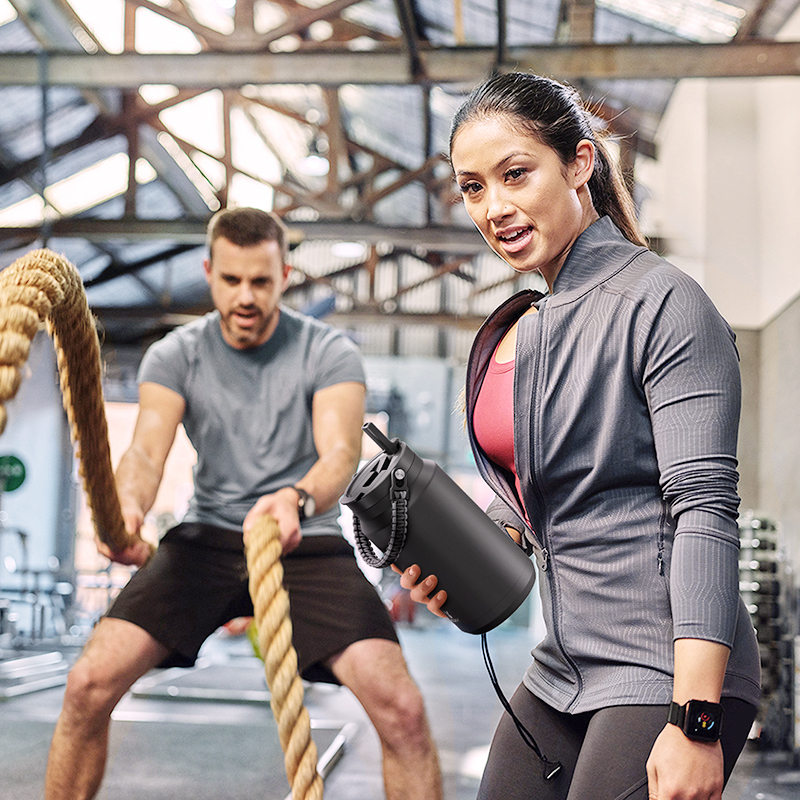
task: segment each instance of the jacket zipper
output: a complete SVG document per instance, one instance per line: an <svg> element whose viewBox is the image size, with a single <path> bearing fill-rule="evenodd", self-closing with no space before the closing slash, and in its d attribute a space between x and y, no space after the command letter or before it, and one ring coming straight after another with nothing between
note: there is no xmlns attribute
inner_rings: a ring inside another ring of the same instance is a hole
<svg viewBox="0 0 800 800"><path fill-rule="evenodd" d="M547 576L550 589L550 599L553 628L552 634L563 657L575 677L577 684L577 689L574 697L567 707L574 705L582 694L583 684L581 675L577 665L565 649L561 635L556 597L556 588L554 570L548 545L548 534L543 530L537 531L542 547L542 573ZM534 351L536 355L534 374L533 409L540 408L538 393L541 388L544 373L541 363L543 347L545 314L547 310L546 298L539 306L539 314ZM544 508L544 497L537 479L535 470L531 470L531 482L533 490L540 507ZM531 457L535 460L539 458L539 448L535 446ZM538 445L538 426L535 430L534 445Z"/></svg>
<svg viewBox="0 0 800 800"><path fill-rule="evenodd" d="M662 502L662 507L659 522L659 527L657 541L657 557L658 573L661 577L665 575L665 528L666 524L667 508L666 504Z"/></svg>

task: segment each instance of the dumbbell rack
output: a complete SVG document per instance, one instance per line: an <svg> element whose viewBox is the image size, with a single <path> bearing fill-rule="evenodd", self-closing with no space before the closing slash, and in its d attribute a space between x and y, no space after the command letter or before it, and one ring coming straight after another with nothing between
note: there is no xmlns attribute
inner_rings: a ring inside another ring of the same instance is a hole
<svg viewBox="0 0 800 800"><path fill-rule="evenodd" d="M75 590L71 583L55 580L57 564L41 569L32 569L28 562L28 534L21 529L4 526L0 519L0 545L4 544L4 539L17 542L16 558L6 554L0 546L0 555L3 559L3 581L0 587L0 701L65 684L70 664L61 646L66 632L66 603ZM56 640L49 640L46 635L52 627ZM30 624L28 629L23 629L26 619Z"/></svg>
<svg viewBox="0 0 800 800"><path fill-rule="evenodd" d="M779 541L779 525L767 517L749 511L739 518L740 545L739 564L740 591L757 634L762 674L762 703L756 720L760 729L759 740L764 746L776 749L795 750L794 703L795 639L798 635L792 570Z"/></svg>

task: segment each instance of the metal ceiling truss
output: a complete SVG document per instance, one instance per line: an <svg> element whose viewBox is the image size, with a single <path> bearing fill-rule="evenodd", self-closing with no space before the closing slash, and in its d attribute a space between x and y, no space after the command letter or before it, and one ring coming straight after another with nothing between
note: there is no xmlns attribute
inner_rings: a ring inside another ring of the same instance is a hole
<svg viewBox="0 0 800 800"><path fill-rule="evenodd" d="M130 178L125 199L125 221L136 220L136 183L134 172L137 157L146 156L161 176L191 213L202 215L207 206L198 206L197 191L184 180L182 186L175 187L175 175L166 174L170 159L151 158L157 139L146 132L167 133L201 175L203 171L196 162L197 155L220 162L226 179L220 187L208 182L220 206L226 206L231 181L237 172L262 183L262 179L234 165L230 145L231 111L243 109L263 142L277 155L268 132L258 125L250 110L255 106L264 106L312 130L312 138L324 137L332 167L322 190L313 190L283 162L284 180L271 184L276 193L275 208L286 217L306 207L326 220L371 220L375 204L417 180L438 198L451 182L435 172L444 163L441 154L430 155L421 166L411 169L351 138L342 126L336 87L323 88L325 104L320 123L311 122L295 110L244 92L241 87L223 89L224 152L221 156L206 152L181 138L159 119L161 112L220 85L214 81L206 87L180 87L176 96L152 106L140 97L137 85L123 88L120 114L115 114L104 104L100 115L79 137L52 150L47 156L52 159L120 133L126 137L130 168ZM321 20L334 22L334 39L345 42L368 33L375 41L385 41L385 35L337 17L357 0L338 0L313 10L290 0L280 0L289 20L266 34L256 33L253 1L236 3L234 32L225 36L197 22L182 1L163 6L144 0L127 0L124 37L126 50L132 50L135 42L135 8L144 8L186 27L198 37L207 53L212 47L221 53L234 49L265 53L273 42L293 33L305 40L308 27ZM4 231L0 236L13 238L15 245L34 241L38 235L57 235L66 228L84 229L78 221L57 220L42 226ZM37 30L46 50L38 56L39 84L57 85L52 59L61 57L48 54L54 43L53 31L39 26ZM42 165L38 157L4 171L0 180L35 179ZM414 6L409 0L397 0L409 40L409 52L415 52L411 41L417 37ZM131 265L128 270L112 261L104 276L127 275L144 264ZM50 0L65 12L73 29L81 23L64 0ZM84 28L85 36L96 44L98 58L104 56L96 39ZM121 234L127 223L120 228L112 222L111 227ZM364 167L355 168L357 154ZM89 89L78 82L70 85ZM452 200L451 191L444 202Z"/></svg>
<svg viewBox="0 0 800 800"><path fill-rule="evenodd" d="M398 321L415 321L421 316L404 311L402 299L417 289L450 276L473 282L469 262L486 247L475 230L448 229L449 209L456 198L443 155L433 151L430 92L433 85L468 86L492 72L523 68L586 86L591 80L800 75L800 42L766 41L754 37L773 0L762 0L729 44L593 44L595 0L561 0L556 41L548 46L512 46L508 44L506 0L496 0L496 43L492 46L464 46L463 0L452 0L455 47L433 46L424 36L415 0L393 0L401 33L398 39L342 16L360 0L333 0L313 8L295 0L271 0L284 12L285 20L269 31L257 30L256 0L236 0L230 33L213 29L195 17L185 0L125 0L124 53L107 53L65 0L42 0L33 14L31 0L10 0L43 46L43 53L0 53L0 86L41 86L44 127L47 87L76 87L100 112L78 137L16 166L2 159L0 185L20 178L41 191L45 162L121 133L127 141L130 168L124 219L56 219L39 226L0 229L0 241L20 248L46 236L77 236L101 246L106 239L169 239L163 253L124 265L106 251L110 262L90 283L94 285L127 275L203 244L208 195L224 208L236 174L267 183L235 161L231 146L232 113L241 112L281 166L281 179L269 184L275 192L275 209L288 220L294 242L315 238L365 241L369 246L365 261L319 277L305 275L288 290L290 295L311 297L321 285L345 299L349 323L392 315ZM355 139L343 121L338 88L342 85L417 85L422 96L423 162L413 168ZM223 154L205 152L170 129L160 116L165 110L213 89L222 92ZM297 174L258 117L259 108L281 115L306 131L309 142L326 143L330 170L321 185ZM136 10L148 10L190 30L202 49L196 54L136 54ZM185 208L185 219L140 221L137 217L135 166L140 156L148 160ZM425 192L427 226L421 229L375 226L377 204L414 183ZM636 151L654 157L655 145L638 134L637 108L622 110L598 103L592 110L618 139L629 180ZM374 278L381 265L403 257L410 241L418 245L412 255L430 266L429 276L405 284L398 276L392 297L377 298ZM322 104L315 116L259 95L258 85L318 85ZM178 153L165 151L159 136L166 134L198 176L206 175L200 160L217 162L222 181L205 176L205 193L174 160ZM145 84L170 84L178 93L161 103L149 104L138 91ZM199 309L178 309L165 293L147 284L147 292L163 300L151 310L156 315L194 313ZM425 319L454 324L443 303ZM343 288L360 272L366 274L365 290ZM121 106L106 102L105 90L121 90ZM330 35L322 41L314 32L321 22L328 24ZM372 48L352 50L354 39L371 39ZM465 315L460 322L474 328L481 315ZM496 286L473 286L474 297ZM125 311L96 309L111 318Z"/></svg>
<svg viewBox="0 0 800 800"><path fill-rule="evenodd" d="M323 138L329 146L328 156L332 165L323 190L313 190L285 165L284 180L271 184L276 193L276 210L287 215L305 206L327 219L372 219L375 204L416 180L438 197L442 188L442 176L435 171L444 162L441 155L431 153L423 164L413 170L354 140L343 128L336 87L325 84L321 124L313 122L293 110L242 92L243 85L254 83L251 79L235 86L224 80L225 69L204 86L183 86L183 78L176 83L161 72L151 80L113 81L104 88L123 88L121 113L115 115L107 110L80 138L52 153L52 157L107 135L125 134L132 172L140 152L140 125L169 134L201 175L203 171L195 161L197 155L220 162L226 177L222 186L209 185L221 207L226 205L231 181L237 172L259 182L264 180L234 165L230 148L231 112L235 109L247 110L260 104L310 129L310 138ZM265 54L272 43L291 34L305 38L307 29L315 22L334 20L341 23L333 28L342 32L342 43L367 33L379 42L385 39L385 35L339 19L336 15L359 0L337 0L314 10L290 0L280 1L290 20L265 34L256 33L252 0L236 3L234 32L226 36L197 22L181 0L173 0L165 7L146 0L126 0L125 48L135 43L135 8L144 8L190 29L206 48L217 48L214 54L226 57L232 47ZM205 92L223 89L223 130L226 145L222 156L206 152L175 134L158 118L162 111ZM33 56L38 62L36 86L46 80L47 86L67 85L78 88L93 89L82 81L60 82L58 60L68 54L47 52ZM171 84L179 89L177 96L157 104L148 104L138 93L139 86L147 83ZM416 36L413 1L396 0L409 37L409 52L414 53ZM11 63L6 74L1 57L13 54L0 54L0 85L28 85ZM126 200L126 216L134 216L136 183L132 178ZM6 174L18 178L40 168L38 163L29 162ZM254 130L276 156L267 131L250 115ZM371 162L364 169L352 169L356 152ZM50 0L70 13L72 25L80 25L65 0ZM141 58L141 54L124 53L111 58ZM191 57L201 58L213 52L208 49ZM89 57L102 58L109 56L99 51Z"/></svg>
<svg viewBox="0 0 800 800"><path fill-rule="evenodd" d="M566 81L584 80L657 79L800 76L800 42L746 38L728 43L693 43L677 42L531 45L506 47L506 60L498 65L496 46L471 45L446 47L419 44L420 61L424 68L424 78L415 77L406 54L396 46L384 46L368 51L304 51L269 53L206 51L192 54L124 53L73 53L51 52L46 56L50 85L86 88L136 88L143 84L169 84L182 88L234 88L246 85L412 85L417 83L467 85L496 70L521 69L552 75ZM42 58L34 53L0 53L0 85L39 86Z"/></svg>
<svg viewBox="0 0 800 800"><path fill-rule="evenodd" d="M295 281L285 292L286 301L297 307L310 307L321 287L326 288L329 295L339 298L336 309L326 317L335 324L351 328L360 324L390 323L395 326L411 324L439 325L473 331L479 327L486 315L466 309L454 314L452 308L448 307L444 278L451 276L472 286L476 281L471 269L472 255L454 256L406 251L399 248L388 255L379 255L376 246L371 246L365 260L333 271L323 276L308 276L300 270L295 270ZM133 320L151 322L151 335L160 335L164 328L187 321L212 309L210 303L181 304L170 299L168 283L170 276L167 269L164 274L164 287L159 288L146 281L145 290L155 299L151 306L128 308L94 306L92 310L108 329L112 323L126 323L126 329ZM117 265L107 268L94 278L86 282L87 287L98 285L125 274L135 275L138 270L178 255L191 245L182 245L132 265ZM405 310L402 299L429 285L436 286L435 305L424 312ZM423 262L432 268L430 274L415 280L406 280L404 267L411 261ZM489 289L519 280L515 274L490 287L477 288L469 294L475 299ZM384 270L384 293L379 295L376 286L376 275L379 268ZM386 268L393 266L391 284L386 286Z"/></svg>

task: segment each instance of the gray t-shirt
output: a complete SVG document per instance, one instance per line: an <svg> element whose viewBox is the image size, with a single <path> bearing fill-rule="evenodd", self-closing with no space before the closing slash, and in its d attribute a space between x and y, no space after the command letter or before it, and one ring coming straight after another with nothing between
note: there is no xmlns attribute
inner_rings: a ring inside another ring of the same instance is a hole
<svg viewBox="0 0 800 800"><path fill-rule="evenodd" d="M218 311L174 330L148 349L139 368L139 382L155 382L180 394L186 402L183 425L199 457L194 470L195 492L184 520L240 529L246 514L260 496L297 482L318 458L312 435L312 397L317 391L342 382L366 382L358 349L344 334L325 324L283 307L277 328L269 340L259 347L241 350L229 346L222 337ZM303 523L303 535L340 534L338 505Z"/></svg>

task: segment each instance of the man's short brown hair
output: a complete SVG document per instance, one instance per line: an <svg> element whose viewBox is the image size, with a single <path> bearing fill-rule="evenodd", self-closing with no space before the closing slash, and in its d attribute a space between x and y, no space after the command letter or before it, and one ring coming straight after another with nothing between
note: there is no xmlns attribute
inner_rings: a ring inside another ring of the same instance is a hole
<svg viewBox="0 0 800 800"><path fill-rule="evenodd" d="M215 240L221 237L240 247L252 246L264 241L274 241L278 243L284 262L288 252L288 239L286 226L276 214L251 207L221 209L213 215L207 226L207 242L210 254Z"/></svg>

